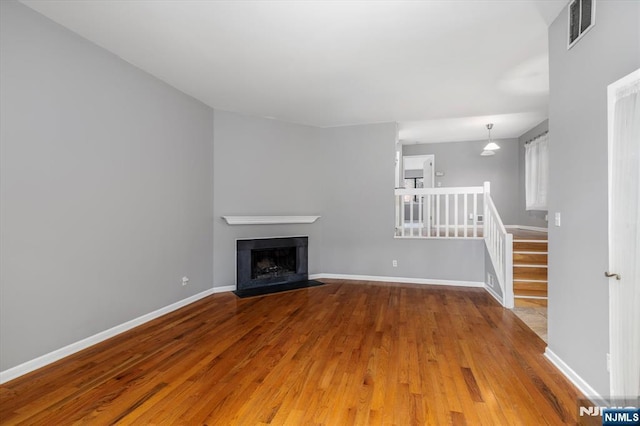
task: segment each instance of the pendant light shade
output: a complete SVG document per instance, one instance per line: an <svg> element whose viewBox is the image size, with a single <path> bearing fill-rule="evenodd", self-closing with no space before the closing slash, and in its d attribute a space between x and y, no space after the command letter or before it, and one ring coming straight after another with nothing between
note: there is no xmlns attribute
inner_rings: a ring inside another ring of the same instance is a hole
<svg viewBox="0 0 640 426"><path fill-rule="evenodd" d="M489 142L484 148L485 151L492 151L500 149L500 146L498 145L494 142Z"/></svg>
<svg viewBox="0 0 640 426"><path fill-rule="evenodd" d="M493 142L491 138L491 130L494 124L490 123L486 125L486 126L488 130L488 142L484 149L483 153L480 155L490 155L488 154L484 154L484 152L489 151L494 151L500 149L500 146Z"/></svg>

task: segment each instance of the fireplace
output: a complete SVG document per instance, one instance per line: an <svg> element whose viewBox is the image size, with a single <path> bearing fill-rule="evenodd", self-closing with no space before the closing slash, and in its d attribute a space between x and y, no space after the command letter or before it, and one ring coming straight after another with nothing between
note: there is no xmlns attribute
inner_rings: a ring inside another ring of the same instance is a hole
<svg viewBox="0 0 640 426"><path fill-rule="evenodd" d="M308 237L273 238L263 239L237 240L237 292L287 284L308 281Z"/></svg>

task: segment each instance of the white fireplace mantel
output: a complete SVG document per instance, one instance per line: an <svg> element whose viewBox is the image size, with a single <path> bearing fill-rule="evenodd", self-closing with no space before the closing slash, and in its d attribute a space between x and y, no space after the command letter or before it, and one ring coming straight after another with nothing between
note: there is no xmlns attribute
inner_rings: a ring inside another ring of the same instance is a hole
<svg viewBox="0 0 640 426"><path fill-rule="evenodd" d="M321 216L221 216L229 225L252 225L275 224L308 224L313 223Z"/></svg>

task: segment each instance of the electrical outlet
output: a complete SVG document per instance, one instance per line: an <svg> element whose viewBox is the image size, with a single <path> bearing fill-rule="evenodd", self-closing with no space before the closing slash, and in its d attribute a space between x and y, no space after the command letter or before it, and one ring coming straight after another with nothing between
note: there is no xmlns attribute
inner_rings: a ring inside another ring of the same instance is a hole
<svg viewBox="0 0 640 426"><path fill-rule="evenodd" d="M182 286L186 286L189 282L189 278L185 276L183 277L182 278Z"/></svg>
<svg viewBox="0 0 640 426"><path fill-rule="evenodd" d="M392 266L395 267L399 266L398 265L398 264L397 260L393 260L392 262Z"/></svg>
<svg viewBox="0 0 640 426"><path fill-rule="evenodd" d="M561 213L559 212L555 212L555 217L554 215L555 222L554 220L556 228L561 226Z"/></svg>
<svg viewBox="0 0 640 426"><path fill-rule="evenodd" d="M489 287L493 288L494 284L493 275L489 273L487 275L487 283L489 286Z"/></svg>

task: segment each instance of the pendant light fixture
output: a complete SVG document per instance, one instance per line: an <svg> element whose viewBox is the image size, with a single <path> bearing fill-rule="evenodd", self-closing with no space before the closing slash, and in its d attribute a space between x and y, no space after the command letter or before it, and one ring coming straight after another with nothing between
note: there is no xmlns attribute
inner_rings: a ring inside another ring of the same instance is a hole
<svg viewBox="0 0 640 426"><path fill-rule="evenodd" d="M485 154L486 151L490 151L492 152L495 150L501 149L499 148L501 147L491 140L491 130L494 124L490 123L485 126L488 130L488 142L484 149L483 153L481 155L485 156L486 155L494 155L492 154Z"/></svg>

